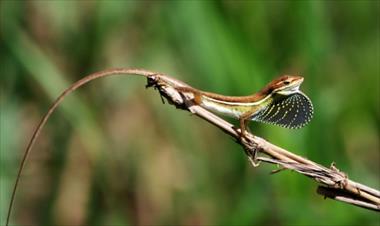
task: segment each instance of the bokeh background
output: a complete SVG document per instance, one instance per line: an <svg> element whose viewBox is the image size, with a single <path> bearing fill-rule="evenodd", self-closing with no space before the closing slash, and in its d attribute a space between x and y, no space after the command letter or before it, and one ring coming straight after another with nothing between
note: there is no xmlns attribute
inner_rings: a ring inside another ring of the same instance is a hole
<svg viewBox="0 0 380 226"><path fill-rule="evenodd" d="M228 95L246 95L257 91L273 78L283 74L299 74L306 77L302 89L312 99L315 109L314 118L307 127L297 130L290 130L270 125L250 123L254 133L276 144L327 166L334 162L353 179L379 189L380 167L379 143L380 125L380 76L379 1L57 1L17 1L1 0L1 41L0 45L1 113L1 172L1 224L5 223L5 216L19 161L34 128L51 103L65 87L89 73L113 67L138 67L169 74L201 89ZM167 104L163 105L156 91L144 89L145 80L140 77L115 76L92 82L71 95L51 118L32 152L22 177L11 222L19 225L380 225L380 214L323 198L315 193L317 183L298 174L286 171L273 175L268 174L275 166L263 164L257 168L252 168L239 145L212 126L187 112L178 110Z"/></svg>

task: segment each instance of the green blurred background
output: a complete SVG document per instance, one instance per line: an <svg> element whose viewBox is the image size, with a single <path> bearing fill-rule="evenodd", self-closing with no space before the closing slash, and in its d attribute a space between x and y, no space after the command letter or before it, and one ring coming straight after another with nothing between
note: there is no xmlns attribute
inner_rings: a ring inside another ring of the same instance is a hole
<svg viewBox="0 0 380 226"><path fill-rule="evenodd" d="M228 95L247 95L259 90L270 80L282 74L299 74L306 77L302 89L312 99L315 109L314 118L307 127L297 130L290 130L270 125L250 123L254 133L276 144L327 166L334 162L353 179L379 189L380 161L379 151L380 117L380 76L379 1L24 1L3 1L1 3L1 42L0 46L1 88L1 160L0 164L1 196L1 224L4 223L11 190L22 153L36 125L51 103L65 87L89 73L113 67L138 67L169 74L201 89ZM239 145L212 126L187 112L162 104L158 94L152 90L144 90L145 78L118 76L92 82L71 95L51 118L32 152L22 177L11 222L18 225L380 225L380 214L323 198L316 194L316 182L293 172L282 172L271 176L272 165L263 164L257 168L252 168Z"/></svg>

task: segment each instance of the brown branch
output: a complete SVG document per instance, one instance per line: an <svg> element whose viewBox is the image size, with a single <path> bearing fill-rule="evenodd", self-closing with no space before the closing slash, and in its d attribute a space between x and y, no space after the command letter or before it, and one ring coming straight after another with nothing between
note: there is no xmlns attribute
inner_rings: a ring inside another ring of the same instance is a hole
<svg viewBox="0 0 380 226"><path fill-rule="evenodd" d="M351 180L348 177L345 173L337 169L334 163L328 168L284 149L268 142L262 138L249 134L248 138L240 139L239 132L235 129L233 125L227 122L219 117L199 106L192 104L192 97L184 93L179 92L173 87L180 86L187 86L187 85L171 78L160 76L162 77L148 78L148 86L153 86L158 89L161 95L167 98L169 102L182 109L186 109L198 116L223 130L224 132L233 137L241 144L249 158L253 166L257 166L256 161L264 162L279 165L285 169L289 169L313 179L321 185L318 188L317 193L329 198L376 211L380 211L380 191ZM256 157L257 152L264 154L271 158L261 157Z"/></svg>

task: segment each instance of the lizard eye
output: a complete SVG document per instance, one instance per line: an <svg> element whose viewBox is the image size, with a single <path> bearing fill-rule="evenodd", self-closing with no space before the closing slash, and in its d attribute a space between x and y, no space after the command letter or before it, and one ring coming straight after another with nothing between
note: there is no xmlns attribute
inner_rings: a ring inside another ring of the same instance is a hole
<svg viewBox="0 0 380 226"><path fill-rule="evenodd" d="M289 81L285 81L283 82L285 85L289 85L291 83Z"/></svg>

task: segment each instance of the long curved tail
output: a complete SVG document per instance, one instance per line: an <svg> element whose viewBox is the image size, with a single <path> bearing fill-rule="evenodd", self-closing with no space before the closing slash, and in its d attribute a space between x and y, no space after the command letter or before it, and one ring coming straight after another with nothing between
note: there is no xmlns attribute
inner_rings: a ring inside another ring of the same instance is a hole
<svg viewBox="0 0 380 226"><path fill-rule="evenodd" d="M80 87L84 85L89 82L99 78L106 77L114 75L135 75L147 77L147 78L151 76L161 74L141 69L115 68L117 69L111 69L98 72L88 75L74 83L60 94L60 96L55 100L39 123L34 132L31 138L23 155L19 168L16 180L13 188L10 202L8 210L6 222L6 226L8 226L16 193L21 174L25 165L27 159L31 151L36 140L39 136L42 129L51 115L59 105L63 101L65 97Z"/></svg>

